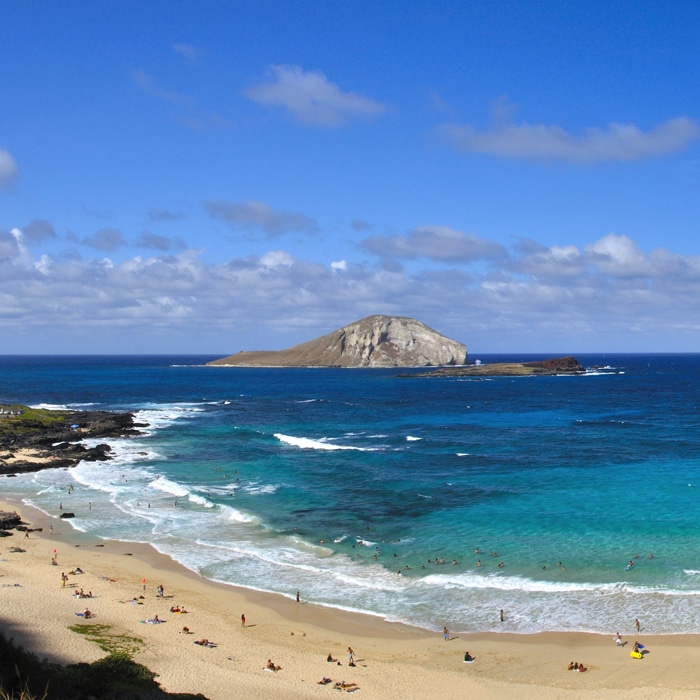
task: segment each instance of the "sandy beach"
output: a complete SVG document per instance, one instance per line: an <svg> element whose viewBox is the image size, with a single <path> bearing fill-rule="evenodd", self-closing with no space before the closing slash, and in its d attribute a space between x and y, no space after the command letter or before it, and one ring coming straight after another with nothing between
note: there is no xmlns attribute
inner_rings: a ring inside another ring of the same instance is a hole
<svg viewBox="0 0 700 700"><path fill-rule="evenodd" d="M62 663L95 660L105 655L95 643L68 629L74 624L110 625L111 633L140 639L134 659L156 672L163 688L172 692L200 692L212 700L235 698L319 698L335 693L334 683L343 681L365 698L506 698L605 698L613 692L619 698L696 698L700 685L695 669L700 661L699 639L694 636L662 636L635 635L633 622L621 633L627 645L617 648L613 641L614 629L607 635L567 634L512 635L504 634L463 635L453 632L447 642L443 635L311 604L301 599L265 594L207 581L145 545L84 540L67 524L21 504L0 503L0 510L17 511L31 527L44 529L25 538L21 532L0 540L0 595L4 632L41 656ZM629 654L636 638L648 651L643 660L633 660ZM589 670L583 674L566 670L570 660L584 663ZM88 608L95 616L89 622L76 615ZM85 573L70 575L64 588L61 577L79 567ZM348 666L348 646L355 650L355 667ZM269 659L282 668L276 672L263 669ZM462 662L466 649L477 659L472 664ZM204 638L217 645L208 647L193 643ZM81 589L94 597L81 599L74 594ZM171 613L171 607L183 607L187 613ZM142 622L159 616L163 624ZM333 681L325 686L317 683L325 676ZM156 594L159 584L165 589L162 598ZM25 552L10 552L11 547L23 548ZM329 653L340 663L326 661Z"/></svg>

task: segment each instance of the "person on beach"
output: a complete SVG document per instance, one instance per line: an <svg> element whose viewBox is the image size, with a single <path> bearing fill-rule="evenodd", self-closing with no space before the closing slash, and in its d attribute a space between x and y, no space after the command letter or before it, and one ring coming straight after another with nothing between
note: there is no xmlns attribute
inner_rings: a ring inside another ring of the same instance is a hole
<svg viewBox="0 0 700 700"><path fill-rule="evenodd" d="M505 618L504 612L502 608L500 611L500 621L503 622L504 622Z"/></svg>
<svg viewBox="0 0 700 700"><path fill-rule="evenodd" d="M615 641L616 646L623 646L623 641L620 633L619 630L616 634Z"/></svg>
<svg viewBox="0 0 700 700"><path fill-rule="evenodd" d="M299 603L300 603L300 593L298 590L296 593L296 602Z"/></svg>
<svg viewBox="0 0 700 700"><path fill-rule="evenodd" d="M641 628L640 621L637 619L635 619L635 626L637 633L639 633Z"/></svg>
<svg viewBox="0 0 700 700"><path fill-rule="evenodd" d="M445 625L443 628L443 637L445 641L449 641L449 631L447 627Z"/></svg>
<svg viewBox="0 0 700 700"><path fill-rule="evenodd" d="M241 627L245 628L246 624L246 619L244 614L242 614L241 617Z"/></svg>
<svg viewBox="0 0 700 700"><path fill-rule="evenodd" d="M86 608L83 614L84 619L89 619L93 616L91 612L88 608Z"/></svg>
<svg viewBox="0 0 700 700"><path fill-rule="evenodd" d="M354 658L354 652L352 648L348 647L349 666L355 667Z"/></svg>

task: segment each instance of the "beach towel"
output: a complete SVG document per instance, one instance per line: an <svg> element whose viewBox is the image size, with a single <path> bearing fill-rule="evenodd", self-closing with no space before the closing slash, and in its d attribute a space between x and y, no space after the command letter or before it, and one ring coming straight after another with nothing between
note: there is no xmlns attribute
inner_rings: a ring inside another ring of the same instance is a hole
<svg viewBox="0 0 700 700"><path fill-rule="evenodd" d="M165 620L163 620L151 618L151 619L140 620L141 623L150 624L160 624L165 622Z"/></svg>

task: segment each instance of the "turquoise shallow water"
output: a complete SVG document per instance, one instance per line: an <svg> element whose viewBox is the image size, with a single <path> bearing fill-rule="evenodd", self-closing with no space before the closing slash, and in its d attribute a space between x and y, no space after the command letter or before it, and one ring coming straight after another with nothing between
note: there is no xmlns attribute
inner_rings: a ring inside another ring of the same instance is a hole
<svg viewBox="0 0 700 700"><path fill-rule="evenodd" d="M584 376L476 380L399 378L390 370L310 370L205 368L203 357L114 357L0 358L0 401L136 410L149 427L142 438L114 441L115 460L0 480L0 492L20 498L57 517L60 503L78 515L71 525L94 536L149 542L209 578L292 596L300 589L305 599L437 629L530 632L545 630L630 631L636 617L650 633L700 633L700 430L700 355L578 356L590 371Z"/></svg>

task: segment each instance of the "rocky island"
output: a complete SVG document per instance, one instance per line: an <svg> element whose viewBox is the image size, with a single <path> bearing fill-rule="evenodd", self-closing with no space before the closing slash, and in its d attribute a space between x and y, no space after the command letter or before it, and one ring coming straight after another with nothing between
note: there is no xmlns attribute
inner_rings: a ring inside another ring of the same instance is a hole
<svg viewBox="0 0 700 700"><path fill-rule="evenodd" d="M71 467L83 460L93 461L110 459L110 446L105 443L89 448L82 444L84 438L100 438L121 437L141 434L138 429L147 425L135 423L133 413L115 413L107 411L78 411L39 409L18 405L1 405L0 410L0 474L12 474L35 471L47 468Z"/></svg>
<svg viewBox="0 0 700 700"><path fill-rule="evenodd" d="M496 376L522 376L545 375L581 374L586 372L586 368L580 364L576 358L571 355L566 357L520 363L506 363L474 364L461 367L442 368L427 372L401 376L422 377L452 377L473 376L477 377Z"/></svg>
<svg viewBox="0 0 700 700"><path fill-rule="evenodd" d="M353 368L432 367L464 365L468 353L466 346L441 334L413 318L381 315L372 315L343 327L331 333L281 351L243 351L206 364L214 366L262 367L332 367Z"/></svg>

